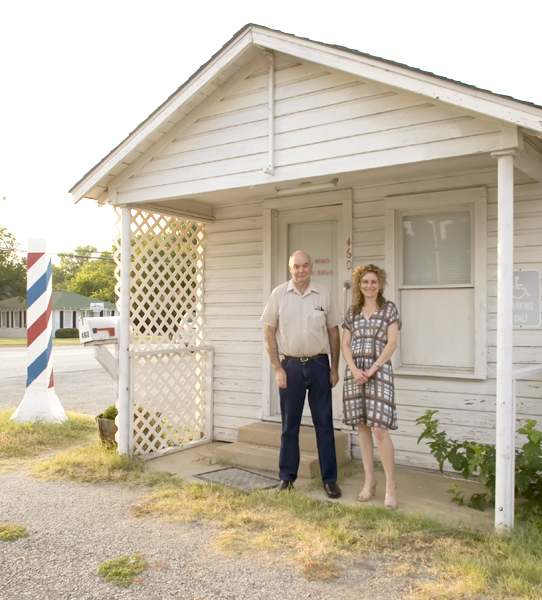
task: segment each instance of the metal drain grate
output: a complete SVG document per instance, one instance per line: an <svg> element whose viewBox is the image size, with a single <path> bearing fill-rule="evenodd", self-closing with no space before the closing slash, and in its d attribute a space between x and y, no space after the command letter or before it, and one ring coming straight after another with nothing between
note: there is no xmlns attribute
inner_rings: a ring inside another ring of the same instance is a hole
<svg viewBox="0 0 542 600"><path fill-rule="evenodd" d="M230 467L196 475L193 476L208 482L221 484L233 488L249 493L255 490L261 490L270 489L278 486L279 482L278 480L235 467Z"/></svg>

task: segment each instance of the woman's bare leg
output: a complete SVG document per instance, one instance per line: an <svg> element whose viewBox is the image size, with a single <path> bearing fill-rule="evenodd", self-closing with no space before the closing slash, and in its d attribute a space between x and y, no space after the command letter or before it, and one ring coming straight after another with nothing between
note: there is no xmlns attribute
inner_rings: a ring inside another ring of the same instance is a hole
<svg viewBox="0 0 542 600"><path fill-rule="evenodd" d="M386 508L393 509L397 507L396 488L395 476L394 474L395 470L394 447L388 430L374 427L373 430L386 478L386 495L385 504Z"/></svg>
<svg viewBox="0 0 542 600"><path fill-rule="evenodd" d="M365 476L363 488L358 497L358 500L363 501L368 501L374 494L377 481L374 470L373 438L371 428L363 424L360 424L358 430L358 435L362 460Z"/></svg>

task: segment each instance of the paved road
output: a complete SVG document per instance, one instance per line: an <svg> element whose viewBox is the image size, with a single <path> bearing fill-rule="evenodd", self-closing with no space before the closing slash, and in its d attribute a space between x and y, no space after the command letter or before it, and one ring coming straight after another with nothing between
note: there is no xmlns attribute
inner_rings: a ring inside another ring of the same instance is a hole
<svg viewBox="0 0 542 600"><path fill-rule="evenodd" d="M95 416L111 405L115 403L115 388L113 380L95 359L93 349L82 346L62 346L53 348L53 369L55 385L55 390L64 410L88 414ZM26 387L27 359L27 353L26 348L0 349L0 409L16 408L23 399Z"/></svg>

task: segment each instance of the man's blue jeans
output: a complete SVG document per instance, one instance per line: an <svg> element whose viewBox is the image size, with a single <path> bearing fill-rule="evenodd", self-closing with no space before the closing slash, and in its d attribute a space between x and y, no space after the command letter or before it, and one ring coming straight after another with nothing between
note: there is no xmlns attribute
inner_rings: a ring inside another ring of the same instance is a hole
<svg viewBox="0 0 542 600"><path fill-rule="evenodd" d="M287 376L287 389L279 388L282 422L282 432L279 462L279 476L281 480L296 481L300 459L299 442L299 432L306 393L308 389L308 399L316 435L320 467L323 483L331 483L337 481L337 468L332 413L332 402L329 359L326 355L303 362L292 358L282 360L282 364Z"/></svg>

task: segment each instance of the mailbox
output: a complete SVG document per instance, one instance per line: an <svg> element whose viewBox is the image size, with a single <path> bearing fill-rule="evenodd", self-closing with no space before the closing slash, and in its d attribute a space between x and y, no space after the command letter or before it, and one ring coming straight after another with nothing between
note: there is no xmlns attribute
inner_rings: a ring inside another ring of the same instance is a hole
<svg viewBox="0 0 542 600"><path fill-rule="evenodd" d="M85 344L94 343L117 343L119 336L120 317L116 316L109 316L105 317L79 317L79 334L80 342Z"/></svg>

